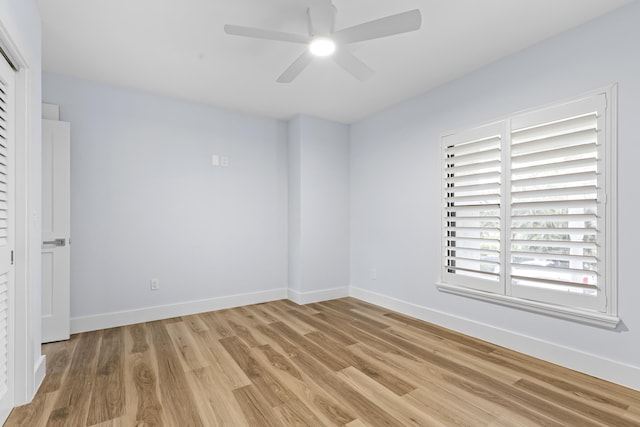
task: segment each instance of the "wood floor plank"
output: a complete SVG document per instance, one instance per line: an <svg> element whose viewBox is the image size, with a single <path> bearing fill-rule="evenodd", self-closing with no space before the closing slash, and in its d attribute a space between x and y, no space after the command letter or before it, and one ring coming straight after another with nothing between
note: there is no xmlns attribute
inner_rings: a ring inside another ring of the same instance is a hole
<svg viewBox="0 0 640 427"><path fill-rule="evenodd" d="M443 339L436 339L429 335L423 335L419 331L400 326L395 326L384 331L408 342L419 342L421 347L429 351L442 356L473 369L491 376L495 379L507 384L512 384L521 379L523 375L519 372L514 372L499 365L485 361L485 353L472 348L465 347L456 342Z"/></svg>
<svg viewBox="0 0 640 427"><path fill-rule="evenodd" d="M348 318L343 317L336 313L330 313L321 312L314 316L329 324L339 324L342 329L358 341L384 352L387 352L397 354L409 359L415 360L415 357L384 340L377 337L377 330L372 330L365 325L358 321L352 321Z"/></svg>
<svg viewBox="0 0 640 427"><path fill-rule="evenodd" d="M480 383L468 380L462 375L458 375L446 369L423 360L418 362L408 361L395 355L389 354L384 356L386 361L397 370L399 375L406 375L420 386L419 390L429 390L431 399L437 402L439 397L448 398L445 406L451 405L451 402L463 401L466 403L458 410L473 412L478 409L491 414L498 418L502 417L515 421L517 425L531 425L562 426L567 425L550 419L543 413L512 399L499 391Z"/></svg>
<svg viewBox="0 0 640 427"><path fill-rule="evenodd" d="M368 376L353 367L349 367L339 372L338 376L342 378L364 396L370 400L377 403L380 407L400 421L402 426L446 426L427 412L422 412L397 395L393 393L388 389L375 382Z"/></svg>
<svg viewBox="0 0 640 427"><path fill-rule="evenodd" d="M593 402L619 408L624 410L628 409L631 401L627 401L624 396L617 393L617 398L613 399L608 395L599 392L599 388L593 386L597 383L590 383L591 378L576 372L571 376L571 381L568 381L562 377L568 370L562 369L550 364L535 366L532 362L526 363L526 359L521 361L516 361L510 357L503 351L495 351L488 354L475 356L493 364L517 372L521 375L530 377L552 385L558 389L578 395ZM582 380L587 380L585 385L581 384Z"/></svg>
<svg viewBox="0 0 640 427"><path fill-rule="evenodd" d="M327 391L318 386L303 372L294 366L291 360L268 345L259 348L263 354L257 354L258 358L264 360L264 365L269 367L273 375L280 379L299 399L303 399L307 403L308 407L317 417L323 421L320 425L334 425L341 426L353 420L354 416L339 402L332 397Z"/></svg>
<svg viewBox="0 0 640 427"><path fill-rule="evenodd" d="M229 311L225 312L225 319L228 326L234 331L236 336L240 337L249 347L257 347L268 343L259 340L251 331L250 325L252 321L244 316L237 314L234 310Z"/></svg>
<svg viewBox="0 0 640 427"><path fill-rule="evenodd" d="M456 333L448 330L419 320L414 318L396 313L387 313L384 317L397 320L421 331L429 333L433 336L459 343L464 346L488 353L495 350L496 346L490 344L477 339Z"/></svg>
<svg viewBox="0 0 640 427"><path fill-rule="evenodd" d="M631 420L635 422L640 426L640 406L632 406L625 412L624 416L630 420Z"/></svg>
<svg viewBox="0 0 640 427"><path fill-rule="evenodd" d="M338 343L333 342L327 337L320 332L313 332L304 336L334 355L347 362L350 366L354 367L396 394L401 396L416 389L416 386L400 378L392 373L388 370L370 363L364 358L358 356L352 353L349 348L340 347Z"/></svg>
<svg viewBox="0 0 640 427"><path fill-rule="evenodd" d="M193 333L209 332L209 328L200 315L193 315L189 316L183 316L183 323L188 326Z"/></svg>
<svg viewBox="0 0 640 427"><path fill-rule="evenodd" d="M242 409L235 398L233 392L234 389L226 387L221 387L218 380L220 373L211 367L200 368L189 373L190 382L194 385L194 393L202 418L207 426L225 426L234 427L249 426L245 419Z"/></svg>
<svg viewBox="0 0 640 427"><path fill-rule="evenodd" d="M71 361L68 374L60 388L54 408L50 413L48 425L53 426L85 426L89 407L93 380L96 376L98 348L102 337L102 330L95 333L84 333L79 336Z"/></svg>
<svg viewBox="0 0 640 427"><path fill-rule="evenodd" d="M386 426L394 426L399 425L399 421L395 418L378 407L376 403L372 402L365 397L348 384L342 380L330 369L303 350L296 347L292 350L295 356L292 359L301 370L309 373L311 379L319 386L325 389L342 402L362 419L375 425Z"/></svg>
<svg viewBox="0 0 640 427"><path fill-rule="evenodd" d="M281 322L277 322L269 325L270 327L296 345L304 349L319 361L327 366L334 371L337 371L345 368L349 366L345 361L339 359L321 347L299 334L287 325Z"/></svg>
<svg viewBox="0 0 640 427"><path fill-rule="evenodd" d="M15 408L4 426L8 427L63 427L331 426L401 426L405 425L488 426L613 427L640 426L640 392L585 375L352 298L303 305L284 300L74 335L69 341L42 345L47 359L47 376L31 404Z"/></svg>
<svg viewBox="0 0 640 427"><path fill-rule="evenodd" d="M243 343L239 337L230 337L220 340L226 350L250 379L253 385L263 396L271 406L279 406L295 399L295 395L260 364L256 358L251 354L251 350Z"/></svg>
<svg viewBox="0 0 640 427"><path fill-rule="evenodd" d="M198 334L195 338L202 351L209 363L209 367L216 372L217 381L229 388L233 389L251 385L251 381L243 371L224 348L220 341L214 338L207 332L202 334Z"/></svg>
<svg viewBox="0 0 640 427"><path fill-rule="evenodd" d="M547 401L543 398L523 392L514 387L496 380L482 372L474 370L464 365L448 359L410 342L389 334L384 333L385 338L421 359L451 373L448 380L457 384L461 387L484 393L488 396L492 396L494 400L508 407L517 406L524 412L527 408L531 408L528 415L537 422L552 424L551 419L555 420L557 425L570 425L577 422L584 426L597 424L581 418L570 412Z"/></svg>
<svg viewBox="0 0 640 427"><path fill-rule="evenodd" d="M91 395L91 402L87 422L88 426L123 417L125 406L124 371L124 341L122 328L113 328L103 331L98 358L97 372Z"/></svg>
<svg viewBox="0 0 640 427"><path fill-rule="evenodd" d="M273 323L279 321L278 317L273 316L270 311L266 309L269 303L265 303L261 304L258 304L246 307L248 314L253 316L254 318L266 323Z"/></svg>
<svg viewBox="0 0 640 427"><path fill-rule="evenodd" d="M190 328L183 322L174 322L176 323L167 324L166 328L174 347L177 351L181 363L185 372L209 366L209 362L206 357L202 354L200 346L196 343L196 339Z"/></svg>
<svg viewBox="0 0 640 427"><path fill-rule="evenodd" d="M143 357L136 360L132 364L130 373L135 389L137 404L135 414L135 420L149 426L161 426L165 424L163 420L162 407L157 392L157 377L148 359Z"/></svg>
<svg viewBox="0 0 640 427"><path fill-rule="evenodd" d="M338 327L335 327L309 315L307 315L298 311L291 310L289 313L303 322L313 327L317 331L329 336L343 345L348 346L358 342L347 334L340 331Z"/></svg>
<svg viewBox="0 0 640 427"><path fill-rule="evenodd" d="M449 377L443 376L443 371L422 361L410 361L392 354L384 354L359 344L351 347L352 351L380 364L391 370L398 376L409 380L418 385L417 389L408 394L413 395L420 394L425 391L428 395L428 399L422 399L422 403L426 407L434 406L431 411L441 406L446 407L450 407L452 402L459 400L465 401L465 406L457 408L457 412L469 412L473 414L472 418L476 418L475 414L478 410L477 419L483 419L487 413L490 418L496 418L506 413L502 407L489 400L485 399L479 394L473 394L463 389L455 387L453 383L449 381ZM445 402L440 406L439 402Z"/></svg>
<svg viewBox="0 0 640 427"><path fill-rule="evenodd" d="M161 427L167 424L159 398L160 392L158 386L158 375L153 363L152 348L149 344L147 331L145 323L124 327L125 356L125 391L126 413L123 417L127 425L143 425L149 427Z"/></svg>
<svg viewBox="0 0 640 427"><path fill-rule="evenodd" d="M615 400L627 405L640 404L638 397L638 391L613 383L604 382L597 378L578 372L563 368L553 364L501 347L497 347L490 355L497 357L490 359L495 363L509 367L522 372L527 375L537 378L545 382L553 382L557 387L569 390L575 390L576 388L582 392L587 389L592 393L596 393L604 388L606 392L599 395L615 396ZM600 400L597 396L594 400Z"/></svg>
<svg viewBox="0 0 640 427"><path fill-rule="evenodd" d="M169 425L187 425L195 427L203 426L190 389L186 380L186 375L183 369L177 353L172 343L164 322L159 321L146 323L155 349L155 356L158 372L158 381L161 385L161 401L163 409L168 419Z"/></svg>
<svg viewBox="0 0 640 427"><path fill-rule="evenodd" d="M524 379L517 382L515 386L519 388L538 395L545 395L547 399L555 404L572 410L579 413L592 420L598 421L606 425L614 425L620 427L632 427L637 424L619 415L617 415L607 411L599 410L585 403L567 396L555 391L550 387L543 387L533 382Z"/></svg>
<svg viewBox="0 0 640 427"><path fill-rule="evenodd" d="M274 408L276 416L280 421L280 425L293 426L318 426L323 425L323 422L316 416L312 410L307 407L300 399L296 399L285 404Z"/></svg>
<svg viewBox="0 0 640 427"><path fill-rule="evenodd" d="M285 356L269 346L264 346L259 348L262 350L262 355L258 353L257 357L262 360L271 373L290 389L298 399L306 402L305 406L319 419L323 422L319 425L337 425L341 426L354 419L354 418L344 406L336 400L325 390L318 386L303 372L294 366L291 361ZM285 417L288 413L284 406L280 406L280 411L284 411L281 415ZM300 412L301 408L298 408L290 417Z"/></svg>
<svg viewBox="0 0 640 427"><path fill-rule="evenodd" d="M279 427L280 423L273 410L262 394L258 392L254 386L246 386L232 391L242 410L244 416L249 426Z"/></svg>
<svg viewBox="0 0 640 427"><path fill-rule="evenodd" d="M287 304L281 304L281 301L276 301L271 304L268 307L274 317L276 317L282 323L286 323L289 328L293 330L297 333L301 335L315 331L314 327L290 315L289 312L292 308Z"/></svg>
<svg viewBox="0 0 640 427"><path fill-rule="evenodd" d="M347 427L369 427L365 423L358 419L357 419L344 425Z"/></svg>
<svg viewBox="0 0 640 427"><path fill-rule="evenodd" d="M360 322L367 326L367 329L375 333L375 329L385 329L391 326L390 324L384 321L384 319L374 320L366 316L360 314L352 310L350 305L340 300L333 300L323 303L324 313L328 309L341 314L341 317L352 322L355 321Z"/></svg>
<svg viewBox="0 0 640 427"><path fill-rule="evenodd" d="M226 324L225 317L225 312L228 310L219 310L221 311L205 313L200 315L201 318L209 328L209 332L217 339L225 338L230 336L234 336L235 334L231 328Z"/></svg>
<svg viewBox="0 0 640 427"><path fill-rule="evenodd" d="M471 405L467 405L463 408L459 408L455 411L451 411L450 400L460 398L439 388L432 388L428 390L423 388L419 388L404 396L401 397L406 403L414 407L416 410L430 414L440 422L446 425L487 425L494 421L497 417L488 412L480 410Z"/></svg>

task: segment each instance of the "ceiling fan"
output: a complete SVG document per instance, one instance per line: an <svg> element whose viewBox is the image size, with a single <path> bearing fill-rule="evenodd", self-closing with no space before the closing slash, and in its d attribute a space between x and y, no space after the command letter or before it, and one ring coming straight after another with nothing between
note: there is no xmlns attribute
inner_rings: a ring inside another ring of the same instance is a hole
<svg viewBox="0 0 640 427"><path fill-rule="evenodd" d="M262 39L295 43L307 45L304 52L283 72L276 81L280 83L290 83L311 63L314 57L330 56L337 64L357 79L361 81L367 81L375 72L345 48L348 44L360 42L418 30L421 25L421 13L417 9L389 16L340 30L335 31L335 18L337 11L331 0L309 0L309 6L307 10L308 35L304 35L236 25L225 25L224 29L227 34Z"/></svg>

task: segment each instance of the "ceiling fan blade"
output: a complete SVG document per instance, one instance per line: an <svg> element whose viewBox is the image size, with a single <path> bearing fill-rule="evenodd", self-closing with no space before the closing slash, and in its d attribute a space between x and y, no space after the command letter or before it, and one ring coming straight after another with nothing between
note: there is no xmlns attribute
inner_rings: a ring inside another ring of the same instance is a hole
<svg viewBox="0 0 640 427"><path fill-rule="evenodd" d="M309 42L309 38L308 36L282 32L249 27L234 25L225 25L224 30L227 34L247 37L254 38L299 43L305 44Z"/></svg>
<svg viewBox="0 0 640 427"><path fill-rule="evenodd" d="M332 57L337 64L357 79L361 81L365 81L372 77L375 72L351 53L343 49L339 49L334 53Z"/></svg>
<svg viewBox="0 0 640 427"><path fill-rule="evenodd" d="M278 83L289 83L293 81L313 60L313 56L308 50L304 50L306 51L296 59L280 76L277 80Z"/></svg>
<svg viewBox="0 0 640 427"><path fill-rule="evenodd" d="M327 36L333 32L334 22L334 9L331 0L309 0L309 7L308 11L309 17L309 32L311 36L320 35Z"/></svg>
<svg viewBox="0 0 640 427"><path fill-rule="evenodd" d="M418 30L421 26L422 17L420 11L416 9L361 24L338 31L333 34L334 40L339 43L345 44L380 38L412 31Z"/></svg>

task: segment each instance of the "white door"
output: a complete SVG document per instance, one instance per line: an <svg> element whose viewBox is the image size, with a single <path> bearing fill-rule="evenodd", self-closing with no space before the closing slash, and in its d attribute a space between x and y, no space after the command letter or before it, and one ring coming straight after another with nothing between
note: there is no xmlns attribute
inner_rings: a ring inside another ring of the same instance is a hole
<svg viewBox="0 0 640 427"><path fill-rule="evenodd" d="M53 120L42 120L42 278L42 342L66 340L70 335L70 168L70 123Z"/></svg>
<svg viewBox="0 0 640 427"><path fill-rule="evenodd" d="M0 425L4 422L13 406L13 390L14 386L13 370L14 348L13 344L14 320L14 281L13 252L15 223L14 210L14 169L15 119L14 115L15 111L14 89L15 73L1 56L0 59Z"/></svg>

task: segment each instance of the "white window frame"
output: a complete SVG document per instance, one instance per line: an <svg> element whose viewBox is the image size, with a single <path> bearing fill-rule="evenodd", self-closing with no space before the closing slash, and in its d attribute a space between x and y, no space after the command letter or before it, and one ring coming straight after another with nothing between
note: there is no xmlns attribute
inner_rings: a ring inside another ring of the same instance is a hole
<svg viewBox="0 0 640 427"><path fill-rule="evenodd" d="M520 112L488 124L453 132L441 134L442 208L440 275L437 287L440 291L576 321L608 328L615 328L619 322L617 302L617 223L616 219L617 197L617 85L612 85L603 89L590 92L575 98ZM599 103L605 111L598 110L598 125L603 127L603 142L599 139L598 156L603 156L604 172L597 182L604 182L598 189L598 199L604 201L603 218L598 218L599 229L603 231L602 244L598 249L599 257L597 271L601 274L597 296L584 303L570 295L540 291L535 288L524 289L520 286L511 286L510 242L511 236L510 226L511 222L510 212L511 194L510 171L512 126L526 127L532 119L542 123L547 116L557 117L559 111L571 111L585 103ZM447 263L447 236L446 227L448 219L447 214L446 148L458 142L480 139L489 135L498 135L501 141L500 191L501 195L500 212L500 234L499 279L493 282L453 273ZM549 298L550 294L560 295L559 299Z"/></svg>

